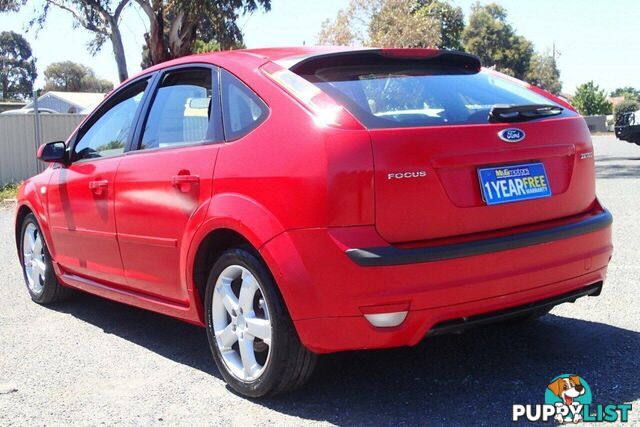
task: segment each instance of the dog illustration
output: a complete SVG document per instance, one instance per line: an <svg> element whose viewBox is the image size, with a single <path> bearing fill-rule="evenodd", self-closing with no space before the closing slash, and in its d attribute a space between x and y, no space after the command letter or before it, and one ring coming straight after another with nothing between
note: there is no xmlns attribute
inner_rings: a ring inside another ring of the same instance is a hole
<svg viewBox="0 0 640 427"><path fill-rule="evenodd" d="M583 385L582 385L578 376L571 376L567 378L559 378L548 385L548 389L552 391L554 395L558 396L562 400L562 404L560 403L556 404L557 407L563 404L569 406L574 405L574 399L584 394L586 390ZM576 414L572 420L575 423L579 422L582 418L580 414ZM562 415L558 414L555 419L560 423L564 422Z"/></svg>

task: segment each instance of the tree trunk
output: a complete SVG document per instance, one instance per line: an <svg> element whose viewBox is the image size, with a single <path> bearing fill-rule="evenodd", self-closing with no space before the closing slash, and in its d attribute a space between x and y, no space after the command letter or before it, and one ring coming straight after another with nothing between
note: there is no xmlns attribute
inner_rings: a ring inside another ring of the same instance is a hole
<svg viewBox="0 0 640 427"><path fill-rule="evenodd" d="M1 81L2 89L2 101L6 101L8 98L7 99L8 83L7 72L4 67L4 63L3 62L2 77Z"/></svg>
<svg viewBox="0 0 640 427"><path fill-rule="evenodd" d="M161 2L156 7L152 16L150 16L150 30L148 35L146 38L148 48L150 63L153 65L166 61L170 59L164 37L164 9Z"/></svg>
<svg viewBox="0 0 640 427"><path fill-rule="evenodd" d="M113 19L111 23L111 28L110 37L113 47L114 55L118 70L118 74L120 82L122 82L128 79L128 73L125 54L121 34L117 24Z"/></svg>

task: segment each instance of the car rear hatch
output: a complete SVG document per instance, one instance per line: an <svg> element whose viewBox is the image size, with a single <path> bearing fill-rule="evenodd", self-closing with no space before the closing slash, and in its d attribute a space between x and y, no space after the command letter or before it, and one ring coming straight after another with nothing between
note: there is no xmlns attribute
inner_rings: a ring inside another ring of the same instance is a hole
<svg viewBox="0 0 640 427"><path fill-rule="evenodd" d="M588 209L595 199L594 172L590 135L583 119L566 104L530 89L526 84L491 71L481 70L478 59L466 54L424 49L392 49L334 53L310 57L292 66L290 70L307 79L347 108L369 130L375 165L375 224L380 235L390 243L412 242L465 235L537 223L578 214Z"/></svg>

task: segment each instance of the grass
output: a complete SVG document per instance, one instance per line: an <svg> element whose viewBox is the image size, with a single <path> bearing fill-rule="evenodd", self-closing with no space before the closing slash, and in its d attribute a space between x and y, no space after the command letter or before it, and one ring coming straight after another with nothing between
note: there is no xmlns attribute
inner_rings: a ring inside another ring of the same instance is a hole
<svg viewBox="0 0 640 427"><path fill-rule="evenodd" d="M19 184L15 183L12 183L1 186L0 187L0 201L4 200L5 199L13 199L16 197L17 191Z"/></svg>

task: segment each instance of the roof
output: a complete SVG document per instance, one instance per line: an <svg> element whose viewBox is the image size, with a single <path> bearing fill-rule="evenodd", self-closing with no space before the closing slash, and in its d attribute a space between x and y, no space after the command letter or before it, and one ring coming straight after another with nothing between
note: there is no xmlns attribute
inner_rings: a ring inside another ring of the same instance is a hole
<svg viewBox="0 0 640 427"><path fill-rule="evenodd" d="M342 46L304 46L300 47L278 47L266 48L244 49L228 51L219 53L224 55L235 54L247 54L256 56L273 61L291 58L294 57L315 55L336 52L354 50L363 50L363 48L359 48Z"/></svg>
<svg viewBox="0 0 640 427"><path fill-rule="evenodd" d="M101 93L85 92L70 92L50 91L38 98L39 99L48 95L56 97L60 99L76 106L82 109L95 105L101 102L104 98L105 94Z"/></svg>
<svg viewBox="0 0 640 427"><path fill-rule="evenodd" d="M201 62L214 64L233 71L233 67L256 68L267 62L272 61L285 68L291 68L304 62L312 57L345 52L361 52L369 50L378 50L377 48L363 47L331 46L298 46L296 47L278 47L246 49L212 52L195 55L188 55L152 66L131 77L127 82L145 75L170 67ZM408 57L412 55L421 56L425 53L430 54L438 52L448 55L459 55L477 59L479 65L479 59L471 55L458 52L441 51L437 49L400 49L390 48L381 51L400 51L400 56Z"/></svg>
<svg viewBox="0 0 640 427"><path fill-rule="evenodd" d="M223 60L241 61L253 58L263 61L276 61L294 58L302 58L314 55L353 50L363 50L363 48L357 48L341 46L300 46L296 47L279 47L247 49L240 49L225 51L211 52L194 55L189 55L151 66L132 77L129 80L148 73L171 66L200 61L217 63Z"/></svg>

